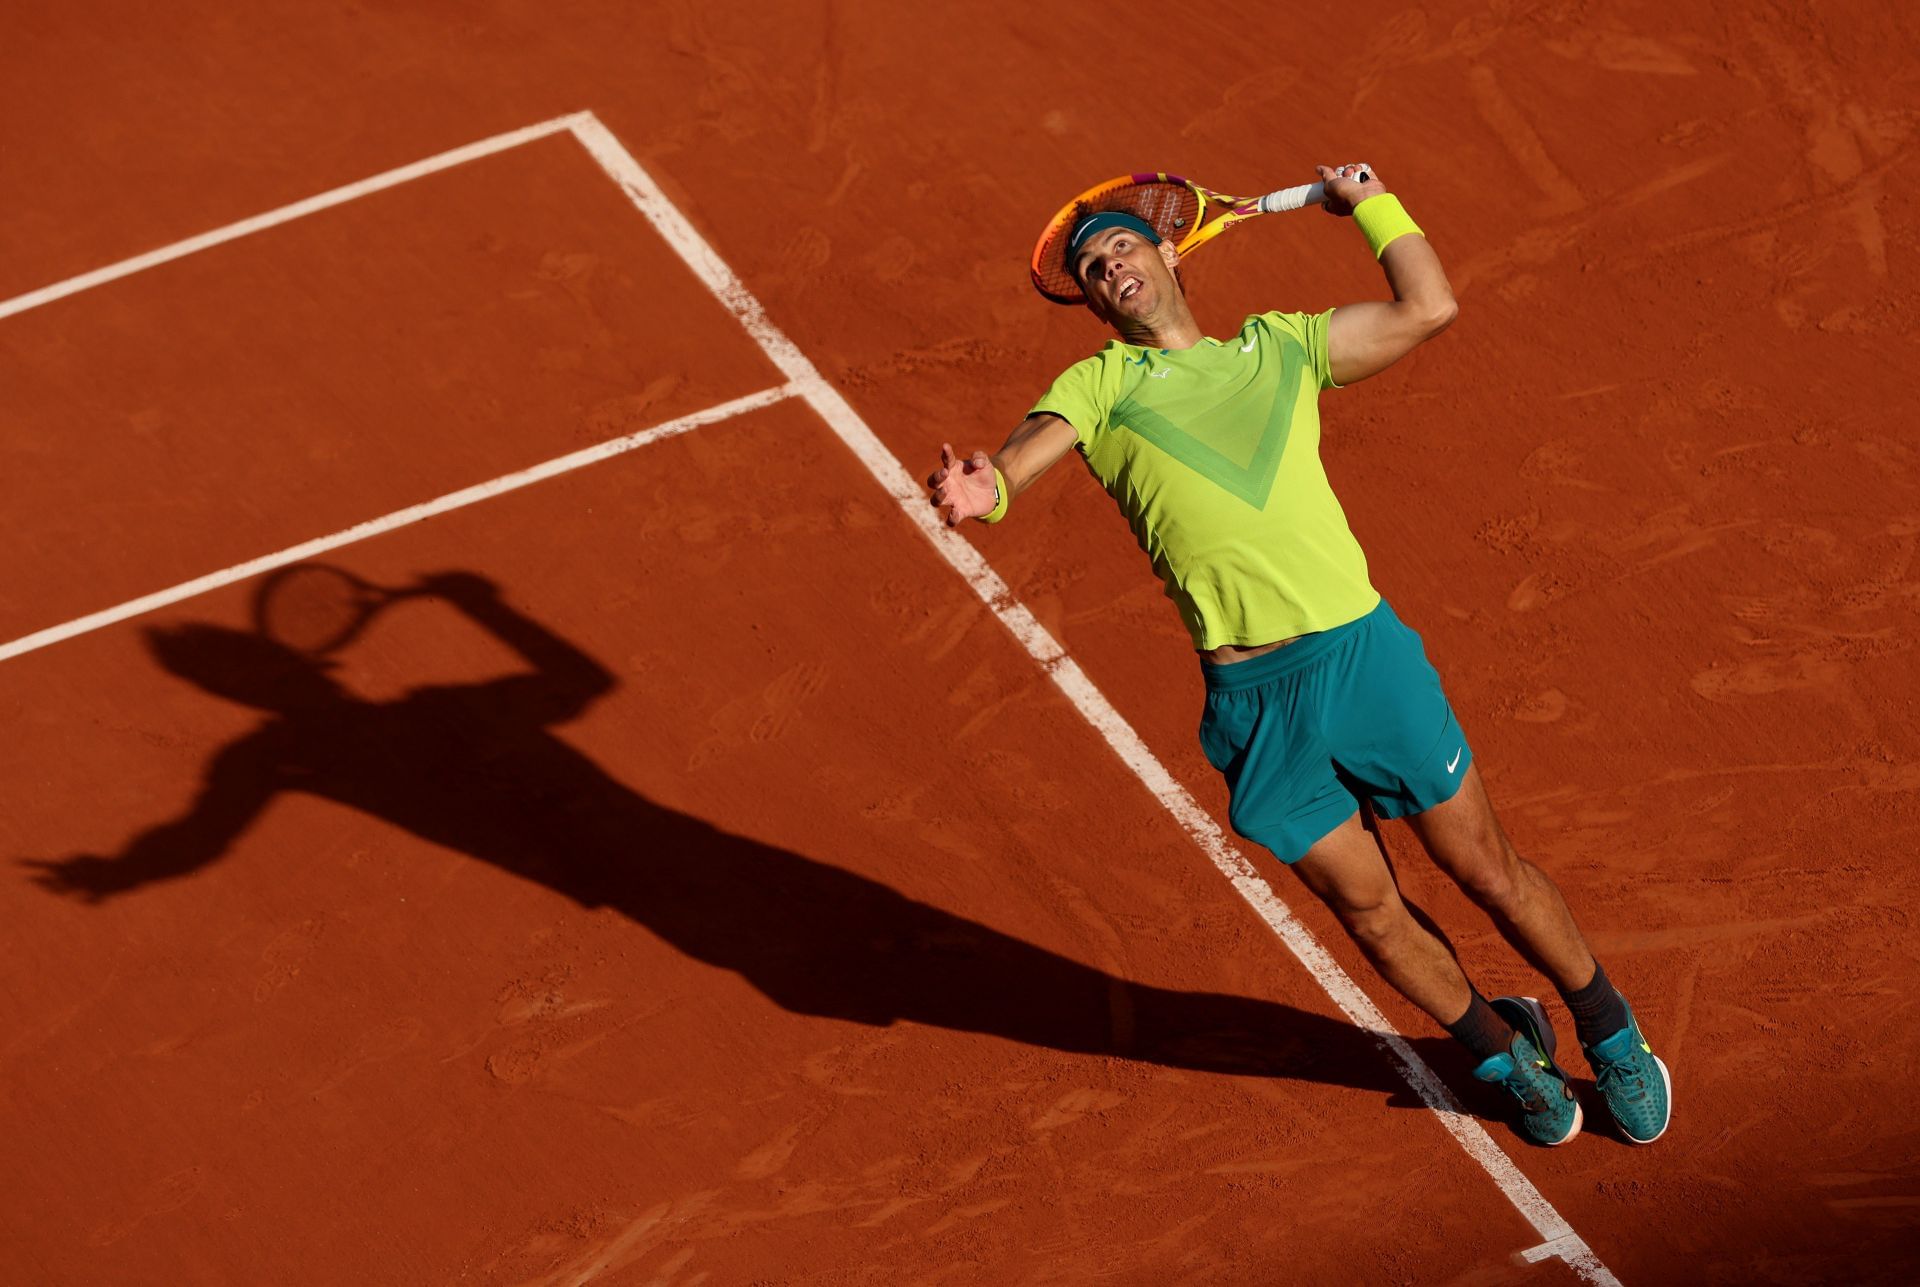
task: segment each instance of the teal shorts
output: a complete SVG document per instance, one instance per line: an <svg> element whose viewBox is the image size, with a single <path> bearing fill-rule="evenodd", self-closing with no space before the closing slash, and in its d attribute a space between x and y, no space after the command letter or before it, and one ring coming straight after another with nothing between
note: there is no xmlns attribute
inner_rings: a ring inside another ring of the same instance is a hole
<svg viewBox="0 0 1920 1287"><path fill-rule="evenodd" d="M1310 636L1252 660L1224 665L1202 662L1208 695L1199 736L1209 761L1225 776L1230 792L1229 820L1234 830L1290 865L1366 803L1381 817L1396 818L1425 811L1452 798L1473 759L1419 636L1399 620L1384 600L1368 616Z"/></svg>

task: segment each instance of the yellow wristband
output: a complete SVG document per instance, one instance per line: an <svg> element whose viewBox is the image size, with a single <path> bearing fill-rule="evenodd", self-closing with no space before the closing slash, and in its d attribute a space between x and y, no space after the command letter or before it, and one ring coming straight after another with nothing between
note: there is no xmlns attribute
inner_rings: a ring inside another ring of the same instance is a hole
<svg viewBox="0 0 1920 1287"><path fill-rule="evenodd" d="M1391 242L1406 234L1425 235L1405 211L1397 197L1391 194L1380 194L1362 201L1354 209L1353 216L1376 258L1380 257Z"/></svg>
<svg viewBox="0 0 1920 1287"><path fill-rule="evenodd" d="M1010 492L998 467L994 466L994 475L997 500L995 506L988 512L979 516L979 521L987 523L996 523L1006 516L1010 501Z"/></svg>

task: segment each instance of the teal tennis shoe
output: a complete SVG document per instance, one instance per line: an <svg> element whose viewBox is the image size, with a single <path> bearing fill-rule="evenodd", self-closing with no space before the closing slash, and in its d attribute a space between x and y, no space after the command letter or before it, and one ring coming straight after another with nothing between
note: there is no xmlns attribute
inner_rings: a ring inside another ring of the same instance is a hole
<svg viewBox="0 0 1920 1287"><path fill-rule="evenodd" d="M1616 1123L1629 1142L1642 1145L1652 1143L1665 1132L1671 1117L1671 1079L1667 1067L1652 1051L1628 1007L1628 1026L1584 1050L1601 1092Z"/></svg>
<svg viewBox="0 0 1920 1287"><path fill-rule="evenodd" d="M1487 1003L1516 1030L1509 1050L1484 1060L1473 1072L1478 1080L1503 1086L1521 1104L1520 1133L1531 1142L1549 1147L1563 1144L1579 1133L1583 1119L1582 1109L1564 1074L1553 1061L1556 1039L1543 1007L1533 998L1497 997Z"/></svg>

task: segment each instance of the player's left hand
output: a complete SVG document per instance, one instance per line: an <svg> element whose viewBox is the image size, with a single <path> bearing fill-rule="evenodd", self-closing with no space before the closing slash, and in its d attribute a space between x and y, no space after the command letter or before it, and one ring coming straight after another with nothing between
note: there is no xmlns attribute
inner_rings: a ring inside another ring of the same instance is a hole
<svg viewBox="0 0 1920 1287"><path fill-rule="evenodd" d="M89 903L97 904L137 883L129 879L126 863L99 855L79 854L60 860L22 860L21 865L34 870L32 881L51 892L79 898Z"/></svg>
<svg viewBox="0 0 1920 1287"><path fill-rule="evenodd" d="M1361 162L1338 167L1316 166L1316 172L1325 185L1326 198L1322 208L1329 214L1344 217L1351 215L1355 206L1370 197L1384 194L1389 190L1372 167ZM1370 176L1364 183L1356 176L1365 172Z"/></svg>
<svg viewBox="0 0 1920 1287"><path fill-rule="evenodd" d="M941 467L928 478L927 484L931 491L930 503L940 510L943 519L949 528L956 526L963 520L991 513L996 503L996 481L992 461L983 450L963 460L956 456L951 445L942 443Z"/></svg>

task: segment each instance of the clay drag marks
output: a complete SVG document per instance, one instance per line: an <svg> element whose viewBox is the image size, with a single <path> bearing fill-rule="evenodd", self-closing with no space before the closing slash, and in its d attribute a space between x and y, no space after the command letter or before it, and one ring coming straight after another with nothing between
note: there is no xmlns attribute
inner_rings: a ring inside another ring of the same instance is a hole
<svg viewBox="0 0 1920 1287"><path fill-rule="evenodd" d="M1429 633L1458 704L1476 708L1510 828L1563 879L1615 977L1624 977L1680 1078L1682 1149L1620 1176L1589 1171L1601 1191L1642 1213L1655 1192L1707 1215L1680 1244L1704 1248L1747 1227L1800 1224L1811 1245L1879 1242L1892 1258L1825 1271L1757 1250L1747 1272L1786 1279L1909 1272L1914 1208L1913 1129L1885 1106L1915 1048L1912 850L1920 840L1920 753L1912 718L1920 603L1920 456L1901 407L1911 404L1911 277L1889 272L1889 229L1913 217L1912 114L1858 74L1873 63L1869 30L1821 27L1777 15L1730 25L1726 44L1700 37L1563 37L1549 49L1691 92L1648 90L1642 110L1705 98L1714 57L1756 98L1749 111L1648 120L1677 158L1604 196L1552 160L1581 154L1565 121L1557 140L1516 104L1509 67L1470 75L1473 108L1528 186L1534 228L1465 261L1466 308L1492 311L1467 361L1521 357L1487 338L1556 300L1578 300L1570 321L1529 339L1529 376L1485 439L1477 559L1409 558L1408 569L1476 590L1472 609L1453 590L1435 597L1457 622ZM1601 318L1627 319L1625 353L1588 342Z"/></svg>
<svg viewBox="0 0 1920 1287"><path fill-rule="evenodd" d="M61 898L23 878L0 884L16 965L0 995L0 1113L15 1148L0 1255L20 1281L249 1281L289 1263L317 1282L797 1277L1542 1280L1565 1268L1511 1264L1528 1233L1300 976L811 418L789 405L353 553L365 576L484 572L516 618L421 602L388 616L341 664L353 719L300 723L210 693L131 625L0 668L5 858L117 857L220 780L261 805L244 826L150 839L140 888L88 906L81 865ZM1315 151L1366 139L1440 246L1465 303L1460 324L1407 369L1327 401L1327 462L1383 586L1428 640L1514 835L1566 888L1681 1079L1675 1134L1645 1153L1596 1137L1520 1164L1626 1281L1907 1281L1920 1182L1903 1090L1914 1057L1916 538L1911 40L1892 7L1585 10L1565 5L1288 11L1286 30L1171 24L1150 46L1107 24L1063 64L1058 16L972 12L942 26L942 72L968 83L964 112L928 89L925 31L854 3L833 14L667 5L661 27L587 15L567 41L496 38L449 59L444 36L362 14L349 36L303 30L303 64L335 94L289 95L251 48L217 54L234 96L143 134L128 103L196 104L164 62L78 41L18 78L108 159L77 167L72 131L24 137L12 157L38 200L0 215L75 273L122 253L125 176L167 237L305 193L308 166L341 181L484 133L590 105L627 141L654 140L674 189L779 320L912 468L991 372L1003 420L1085 345L1084 319L1035 315L1016 267L1034 216L1007 177L1097 176L1175 156L1222 180L1271 170L1278 120ZM558 147L460 173L0 329L16 367L0 517L15 560L0 611L25 629L750 390L773 379L591 167ZM1180 637L1102 496L1063 476L983 544L995 564L1217 817L1221 792L1191 744L1196 693ZM1339 225L1314 219L1220 248L1191 275L1215 332L1252 308L1326 306L1379 286ZM1411 858L1399 872L1493 991L1539 986L1460 899ZM1114 132L1083 67L1153 72L1177 110ZM156 619L242 626L237 590ZM776 235L743 190L805 209ZM1323 916L1303 914L1352 973L1380 992ZM826 470L830 504L798 486L802 468ZM1222 51L1252 48L1260 65L1221 73Z"/></svg>

